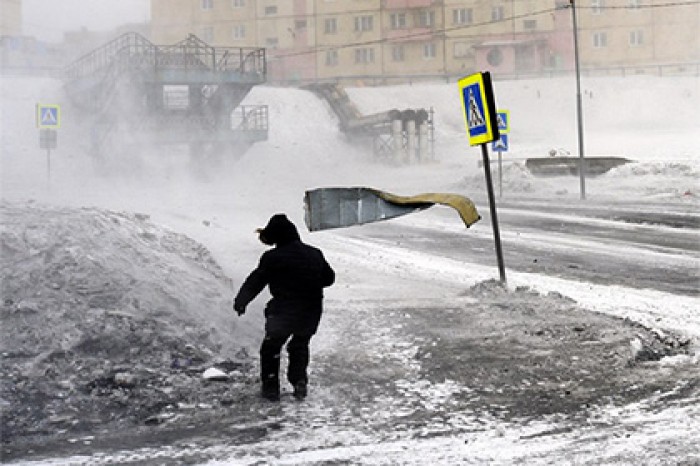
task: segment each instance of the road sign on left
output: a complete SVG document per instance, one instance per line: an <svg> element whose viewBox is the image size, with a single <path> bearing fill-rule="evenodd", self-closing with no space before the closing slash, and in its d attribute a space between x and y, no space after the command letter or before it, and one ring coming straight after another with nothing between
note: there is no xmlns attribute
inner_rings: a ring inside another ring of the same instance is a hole
<svg viewBox="0 0 700 466"><path fill-rule="evenodd" d="M52 104L36 104L36 124L39 129L58 129L60 126L60 106Z"/></svg>

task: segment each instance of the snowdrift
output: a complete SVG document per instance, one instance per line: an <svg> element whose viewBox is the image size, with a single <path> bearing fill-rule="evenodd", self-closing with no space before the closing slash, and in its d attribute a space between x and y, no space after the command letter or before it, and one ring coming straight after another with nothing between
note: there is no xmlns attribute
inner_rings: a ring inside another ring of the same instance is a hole
<svg viewBox="0 0 700 466"><path fill-rule="evenodd" d="M1 240L3 276L2 280L4 335L2 351L46 357L57 352L72 352L90 347L90 354L107 353L118 361L128 360L142 346L167 358L167 352L177 349L184 351L186 345L194 345L211 354L221 351L228 352L251 343L245 338L256 333L246 330L236 331L234 314L231 308L233 284L203 246L187 237L151 224L146 215L119 213L93 208L77 209L4 203L0 208L3 225ZM114 318L126 320L142 331L125 333L110 324ZM170 346L158 347L163 338L170 341Z"/></svg>

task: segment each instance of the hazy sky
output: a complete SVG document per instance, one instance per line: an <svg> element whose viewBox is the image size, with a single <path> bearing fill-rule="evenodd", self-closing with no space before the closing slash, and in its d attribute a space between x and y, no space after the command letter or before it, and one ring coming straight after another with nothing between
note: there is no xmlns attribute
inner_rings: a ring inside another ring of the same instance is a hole
<svg viewBox="0 0 700 466"><path fill-rule="evenodd" d="M23 34L34 36L41 40L53 42L60 41L64 32L85 27L90 30L107 30L125 23L147 21L150 16L150 0L23 0Z"/></svg>

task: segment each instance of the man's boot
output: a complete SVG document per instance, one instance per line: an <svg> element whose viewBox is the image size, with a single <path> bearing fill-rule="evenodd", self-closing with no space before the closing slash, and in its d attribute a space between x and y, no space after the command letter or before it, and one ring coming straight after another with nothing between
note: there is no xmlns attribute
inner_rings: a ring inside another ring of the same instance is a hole
<svg viewBox="0 0 700 466"><path fill-rule="evenodd" d="M276 338L266 335L260 349L261 363L261 376L262 388L261 395L268 400L273 401L279 401L280 397L279 375L280 355L280 350L285 341L285 338Z"/></svg>
<svg viewBox="0 0 700 466"><path fill-rule="evenodd" d="M307 382L304 380L300 380L302 381L297 381L294 385L294 391L293 395L296 399L300 401L306 398L307 394Z"/></svg>
<svg viewBox="0 0 700 466"><path fill-rule="evenodd" d="M278 377L272 375L262 381L262 389L261 393L262 397L270 401L280 401L280 390Z"/></svg>

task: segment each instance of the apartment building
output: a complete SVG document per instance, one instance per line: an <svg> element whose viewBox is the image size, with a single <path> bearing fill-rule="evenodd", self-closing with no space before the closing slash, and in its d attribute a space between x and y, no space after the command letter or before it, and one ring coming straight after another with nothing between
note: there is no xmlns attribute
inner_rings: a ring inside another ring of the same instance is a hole
<svg viewBox="0 0 700 466"><path fill-rule="evenodd" d="M22 35L22 5L21 0L0 0L0 36L18 36Z"/></svg>
<svg viewBox="0 0 700 466"><path fill-rule="evenodd" d="M445 37L447 52L446 59L446 68L452 73L461 71L465 72L475 69L488 69L499 73L537 72L554 67L563 67L571 61L564 58L570 55L566 45L562 48L560 44L571 44L571 25L560 18L561 14L554 7L555 2L536 0L445 0L444 6L447 23ZM558 34L562 29L568 32L566 41L558 40ZM558 55L562 55L558 61L553 58Z"/></svg>
<svg viewBox="0 0 700 466"><path fill-rule="evenodd" d="M348 77L369 76L380 76L383 72L384 56L381 39L382 24L380 0L329 1L325 0L315 0L314 5L315 13L314 24L317 31L316 38L316 69L318 79L326 79L344 75Z"/></svg>
<svg viewBox="0 0 700 466"><path fill-rule="evenodd" d="M501 74L532 73L574 69L572 0L152 0L152 38L159 44L173 43L192 33L217 46L263 47L267 49L269 77L271 81L356 80L380 76L386 79L442 75L456 76L485 69ZM700 3L671 0L576 0L580 54L582 67L642 66L655 64L700 62Z"/></svg>
<svg viewBox="0 0 700 466"><path fill-rule="evenodd" d="M583 6L579 3L579 25L581 33L580 52L588 67L620 66L635 63L655 64L693 62L700 61L700 4L693 2L678 2L674 0L628 0L624 1L602 0L588 0Z"/></svg>
<svg viewBox="0 0 700 466"><path fill-rule="evenodd" d="M38 69L54 66L58 60L58 53L34 38L23 34L22 0L0 0L0 73L13 73L17 70Z"/></svg>

